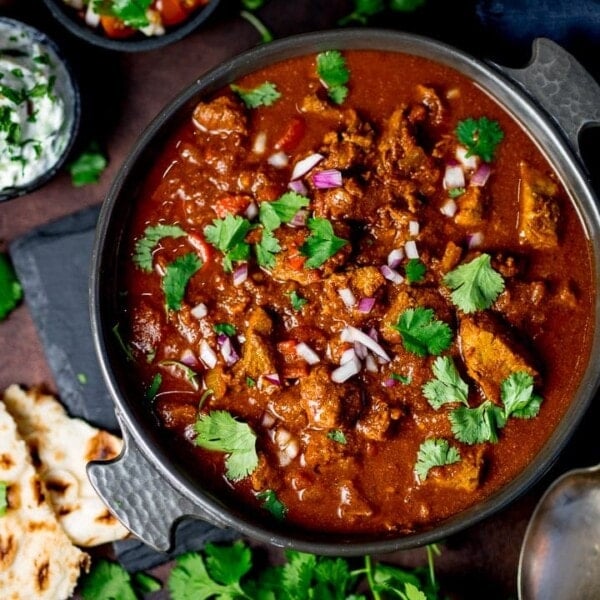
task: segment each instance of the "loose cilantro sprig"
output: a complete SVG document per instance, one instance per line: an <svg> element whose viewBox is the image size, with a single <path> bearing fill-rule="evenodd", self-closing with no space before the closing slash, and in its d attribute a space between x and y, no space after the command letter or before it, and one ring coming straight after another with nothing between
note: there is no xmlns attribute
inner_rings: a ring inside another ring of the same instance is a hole
<svg viewBox="0 0 600 600"><path fill-rule="evenodd" d="M120 600L138 600L132 585L130 574L119 564L102 559L100 559L88 575L86 575L82 582L81 593L84 600L113 600L117 598Z"/></svg>
<svg viewBox="0 0 600 600"><path fill-rule="evenodd" d="M310 218L307 224L311 234L300 248L301 255L308 257L308 259L305 263L306 268L318 268L328 259L334 255L343 247L348 243L348 241L338 237L334 233L332 225L326 218Z"/></svg>
<svg viewBox="0 0 600 600"><path fill-rule="evenodd" d="M459 374L451 357L445 356L436 359L432 367L434 378L423 385L422 390L430 405L437 410L444 404L458 402L467 405L468 389L467 383L463 381Z"/></svg>
<svg viewBox="0 0 600 600"><path fill-rule="evenodd" d="M19 303L23 296L23 290L21 285L17 278L16 274L6 254L0 254L0 320L4 319Z"/></svg>
<svg viewBox="0 0 600 600"><path fill-rule="evenodd" d="M302 297L294 290L289 293L290 300L293 310L297 312L301 310L303 306L307 304L308 300Z"/></svg>
<svg viewBox="0 0 600 600"><path fill-rule="evenodd" d="M490 308L504 288L504 281L501 275L491 267L491 256L485 253L467 263L463 264L446 274L442 282L452 290L451 298L453 303L465 313L469 313Z"/></svg>
<svg viewBox="0 0 600 600"><path fill-rule="evenodd" d="M236 330L235 326L229 323L220 323L213 325L213 330L218 334L223 334L230 337L236 335Z"/></svg>
<svg viewBox="0 0 600 600"><path fill-rule="evenodd" d="M0 517L5 516L8 506L8 502L7 498L8 484L4 481L0 481Z"/></svg>
<svg viewBox="0 0 600 600"><path fill-rule="evenodd" d="M346 98L348 91L347 84L350 77L350 73L346 65L345 59L341 53L335 50L330 50L318 54L316 60L316 70L319 77L327 89L328 94L331 100L337 104L342 104Z"/></svg>
<svg viewBox="0 0 600 600"><path fill-rule="evenodd" d="M327 437L332 440L343 445L347 445L347 440L345 435L343 431L338 429L332 429L334 430L330 430L327 434Z"/></svg>
<svg viewBox="0 0 600 600"><path fill-rule="evenodd" d="M151 272L153 267L152 255L156 246L163 238L168 237L178 238L188 235L182 228L177 225L158 224L146 227L143 236L136 241L134 249L133 262L142 270L146 272Z"/></svg>
<svg viewBox="0 0 600 600"><path fill-rule="evenodd" d="M421 307L407 309L403 312L394 328L398 330L401 335L404 347L409 351L420 356L439 355L452 344L452 332L449 326L444 322L436 319L434 310Z"/></svg>
<svg viewBox="0 0 600 600"><path fill-rule="evenodd" d="M261 7L264 2L255 2L252 4L257 5L256 8L250 6L251 2L245 2L244 4L249 10L244 10L240 11L240 16L250 23L257 31L261 38L261 43L268 43L273 41L274 37L272 33L269 29L251 10L254 10Z"/></svg>
<svg viewBox="0 0 600 600"><path fill-rule="evenodd" d="M166 266L164 276L162 280L162 286L165 296L165 302L167 309L176 311L180 309L185 293L187 285L192 276L201 268L203 263L196 253L191 252L177 258Z"/></svg>
<svg viewBox="0 0 600 600"><path fill-rule="evenodd" d="M420 282L424 279L426 271L426 266L420 259L414 258L408 261L405 268L406 278L409 283L416 283Z"/></svg>
<svg viewBox="0 0 600 600"><path fill-rule="evenodd" d="M461 442L472 445L474 444L488 442L496 443L498 440L498 432L507 423L502 408L494 404L490 401L486 399L482 404L475 408L470 408L466 406L462 406L453 410L449 416L454 436Z"/></svg>
<svg viewBox="0 0 600 600"><path fill-rule="evenodd" d="M269 489L258 493L256 496L261 502L262 507L273 515L278 521L283 521L288 509L278 498L274 490Z"/></svg>
<svg viewBox="0 0 600 600"><path fill-rule="evenodd" d="M204 234L207 241L220 251L224 253L223 266L226 271L232 271L232 262L245 260L249 257L250 247L244 240L251 227L251 223L247 219L229 214L222 219L214 219L212 223L204 228Z"/></svg>
<svg viewBox="0 0 600 600"><path fill-rule="evenodd" d="M352 23L358 23L364 25L366 25L370 17L380 13L386 8L383 0L354 0L354 9L347 15L338 20L338 26L345 26Z"/></svg>
<svg viewBox="0 0 600 600"><path fill-rule="evenodd" d="M260 266L270 270L275 266L276 260L276 255L282 250L278 240L270 230L266 229L263 230L260 242L254 246L257 261Z"/></svg>
<svg viewBox="0 0 600 600"><path fill-rule="evenodd" d="M97 142L92 142L76 159L67 166L67 168L71 176L72 184L76 187L81 187L85 185L97 183L101 175L108 165L108 161L106 157L102 152Z"/></svg>
<svg viewBox="0 0 600 600"><path fill-rule="evenodd" d="M195 425L197 435L196 444L204 449L226 453L228 455L225 460L227 478L234 482L243 479L252 473L258 465L258 456L256 452L256 435L248 424L236 420L229 412L221 410L200 415Z"/></svg>
<svg viewBox="0 0 600 600"><path fill-rule="evenodd" d="M533 393L534 383L533 376L526 372L513 372L509 377L504 380L501 385L501 398L504 406L505 418L514 417L528 419L537 416L541 407L542 397Z"/></svg>
<svg viewBox="0 0 600 600"><path fill-rule="evenodd" d="M247 108L253 109L262 106L270 106L281 97L281 93L277 89L276 85L271 82L265 82L260 85L251 89L244 89L237 85L233 84L230 85L231 90L235 92L245 104Z"/></svg>
<svg viewBox="0 0 600 600"><path fill-rule="evenodd" d="M426 440L421 444L417 453L417 459L415 464L414 471L419 481L422 482L427 478L429 470L434 467L450 465L460 461L460 451L455 447L450 445L448 441L444 439L439 439L431 438Z"/></svg>
<svg viewBox="0 0 600 600"><path fill-rule="evenodd" d="M300 210L309 206L309 202L308 198L292 191L285 193L276 200L272 202L265 201L260 204L259 211L259 220L266 228L272 231L278 228L283 223L289 223Z"/></svg>
<svg viewBox="0 0 600 600"><path fill-rule="evenodd" d="M112 16L118 18L127 26L138 29L148 26L150 22L147 15L147 11L153 0L93 0L93 5L94 11L98 14Z"/></svg>
<svg viewBox="0 0 600 600"><path fill-rule="evenodd" d="M497 121L488 119L487 117L482 117L478 119L469 118L458 123L455 132L458 140L465 145L468 151L466 157L477 155L486 162L492 162L497 147L504 137L504 133Z"/></svg>

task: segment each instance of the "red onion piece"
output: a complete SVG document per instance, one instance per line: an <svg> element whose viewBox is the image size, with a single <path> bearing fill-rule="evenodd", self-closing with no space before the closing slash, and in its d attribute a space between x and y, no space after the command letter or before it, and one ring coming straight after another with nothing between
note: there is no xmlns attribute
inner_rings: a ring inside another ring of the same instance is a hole
<svg viewBox="0 0 600 600"><path fill-rule="evenodd" d="M253 144L252 151L257 154L264 154L266 148L267 136L265 132L259 132L256 136Z"/></svg>
<svg viewBox="0 0 600 600"><path fill-rule="evenodd" d="M470 185L477 187L485 186L488 180L491 173L491 169L490 165L486 163L482 163L479 167L473 174L470 180Z"/></svg>
<svg viewBox="0 0 600 600"><path fill-rule="evenodd" d="M414 237L418 236L420 230L420 226L418 221L412 220L410 221L409 222L409 234Z"/></svg>
<svg viewBox="0 0 600 600"><path fill-rule="evenodd" d="M419 254L416 243L414 240L410 240L405 243L405 250L407 258L412 259L417 259L419 258Z"/></svg>
<svg viewBox="0 0 600 600"><path fill-rule="evenodd" d="M464 169L472 171L476 169L478 164L478 158L476 155L466 156L468 152L466 148L462 146L458 146L455 152L455 156L458 161L463 167Z"/></svg>
<svg viewBox="0 0 600 600"><path fill-rule="evenodd" d="M305 226L309 214L307 210L300 209L294 216L288 224L293 227L300 227Z"/></svg>
<svg viewBox="0 0 600 600"><path fill-rule="evenodd" d="M368 354L365 360L365 367L367 371L372 372L378 372L378 367L376 362L372 354Z"/></svg>
<svg viewBox="0 0 600 600"><path fill-rule="evenodd" d="M381 265L380 270L381 274L388 280L396 284L402 283L404 279L398 272L391 268L387 265Z"/></svg>
<svg viewBox="0 0 600 600"><path fill-rule="evenodd" d="M355 359L356 357L356 353L354 349L355 348L350 348L346 350L345 350L340 358L340 365L345 364L345 363Z"/></svg>
<svg viewBox="0 0 600 600"><path fill-rule="evenodd" d="M227 365L227 366L231 366L236 363L239 359L239 357L232 345L230 337L224 336L225 338L222 342L220 346L220 350L221 354Z"/></svg>
<svg viewBox="0 0 600 600"><path fill-rule="evenodd" d="M293 180L288 183L288 188L293 191L301 195L307 196L306 195L308 194L308 190L304 184L301 180Z"/></svg>
<svg viewBox="0 0 600 600"><path fill-rule="evenodd" d="M355 357L347 362L346 362L336 369L331 373L331 379L336 383L342 383L360 372L362 366L360 362L357 357Z"/></svg>
<svg viewBox="0 0 600 600"><path fill-rule="evenodd" d="M245 212L245 216L250 220L251 220L255 219L258 215L259 214L259 210L257 205L253 200L248 206Z"/></svg>
<svg viewBox="0 0 600 600"><path fill-rule="evenodd" d="M278 373L269 373L271 374L266 374L262 377L266 380L272 384L277 385L281 385L281 380Z"/></svg>
<svg viewBox="0 0 600 600"><path fill-rule="evenodd" d="M362 313L369 314L372 309L375 305L376 299L371 297L364 297L366 298L361 298L358 304L358 311Z"/></svg>
<svg viewBox="0 0 600 600"><path fill-rule="evenodd" d="M371 327L367 333L368 336L376 342L378 342L378 334L377 330L373 327Z"/></svg>
<svg viewBox="0 0 600 600"><path fill-rule="evenodd" d="M384 387L393 387L396 385L396 381L393 378L389 377L385 379L384 379L383 383Z"/></svg>
<svg viewBox="0 0 600 600"><path fill-rule="evenodd" d="M454 199L450 198L445 202L440 209L441 213L448 217L453 217L456 213L458 208L457 204Z"/></svg>
<svg viewBox="0 0 600 600"><path fill-rule="evenodd" d="M398 248L393 250L388 254L387 261L387 265L392 269L397 269L400 265L404 257L404 252L403 248Z"/></svg>
<svg viewBox="0 0 600 600"><path fill-rule="evenodd" d="M197 367L199 363L197 358L193 352L189 349L185 349L182 353L179 361L189 367Z"/></svg>
<svg viewBox="0 0 600 600"><path fill-rule="evenodd" d="M368 348L387 362L391 360L388 355L379 343L374 340L367 334L352 326L346 326L342 331L341 336L341 340L345 342L359 342Z"/></svg>
<svg viewBox="0 0 600 600"><path fill-rule="evenodd" d="M363 360L367 357L368 351L367 347L362 344L358 342L354 342L354 351L356 356L361 360Z"/></svg>
<svg viewBox="0 0 600 600"><path fill-rule="evenodd" d="M277 168L282 168L287 166L289 161L289 157L284 152L280 151L273 154L268 157L267 162L271 165Z"/></svg>
<svg viewBox="0 0 600 600"><path fill-rule="evenodd" d="M477 232L467 237L469 238L468 239L468 247L471 248L476 248L481 246L483 242L484 237L482 232Z"/></svg>
<svg viewBox="0 0 600 600"><path fill-rule="evenodd" d="M356 299L351 289L347 288L338 289L338 293L344 303L346 307L350 308L356 305Z"/></svg>
<svg viewBox="0 0 600 600"><path fill-rule="evenodd" d="M320 362L320 358L317 353L304 342L301 342L296 345L296 353L309 364L312 365L316 364Z"/></svg>
<svg viewBox="0 0 600 600"><path fill-rule="evenodd" d="M233 273L233 285L237 287L238 286L245 282L248 276L248 267L247 263L243 263L243 264L236 268Z"/></svg>
<svg viewBox="0 0 600 600"><path fill-rule="evenodd" d="M324 159L324 156L318 153L314 153L297 162L294 166L291 177L291 180L295 180L301 178L313 168L321 161Z"/></svg>
<svg viewBox="0 0 600 600"><path fill-rule="evenodd" d="M313 185L318 189L325 189L339 187L342 185L342 172L336 169L329 169L327 170L320 171L313 173L312 178Z"/></svg>
<svg viewBox="0 0 600 600"><path fill-rule="evenodd" d="M211 369L215 367L217 363L217 356L215 352L211 348L206 340L202 340L200 343L200 359L207 367Z"/></svg>
<svg viewBox="0 0 600 600"><path fill-rule="evenodd" d="M204 303L200 303L193 307L190 312L192 316L197 319L201 319L207 315L208 314L208 310L205 304Z"/></svg>
<svg viewBox="0 0 600 600"><path fill-rule="evenodd" d="M451 189L463 187L465 186L465 179L463 169L459 166L455 166L447 165L445 171L443 181L443 185L444 189Z"/></svg>

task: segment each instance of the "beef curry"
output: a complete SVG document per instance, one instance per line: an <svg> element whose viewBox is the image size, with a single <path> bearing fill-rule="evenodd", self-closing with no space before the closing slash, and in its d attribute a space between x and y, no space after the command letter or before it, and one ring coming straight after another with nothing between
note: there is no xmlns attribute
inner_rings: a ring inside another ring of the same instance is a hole
<svg viewBox="0 0 600 600"><path fill-rule="evenodd" d="M422 530L484 499L515 477L537 454L565 412L586 366L593 330L592 257L586 233L565 190L535 143L503 108L460 73L425 59L401 54L354 50L342 53L331 51L285 61L251 74L199 104L166 143L136 198L120 267L120 288L124 293L117 331L133 363L132 375L170 450L193 466L202 484L237 503L301 529L355 533L401 533Z"/></svg>

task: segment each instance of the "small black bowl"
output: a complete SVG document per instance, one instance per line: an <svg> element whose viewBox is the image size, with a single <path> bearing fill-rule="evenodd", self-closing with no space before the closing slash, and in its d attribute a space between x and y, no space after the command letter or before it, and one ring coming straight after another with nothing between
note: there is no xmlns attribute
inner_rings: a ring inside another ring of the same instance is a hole
<svg viewBox="0 0 600 600"><path fill-rule="evenodd" d="M62 126L62 132L64 136L64 144L55 162L33 179L17 186L0 188L0 202L10 200L31 193L56 175L65 162L71 151L79 130L81 114L81 104L80 91L69 65L57 45L42 32L18 20L0 17L0 26L8 28L16 34L24 34L30 42L40 44L49 55L56 69L56 80L54 91L62 100L64 104L64 120Z"/></svg>
<svg viewBox="0 0 600 600"><path fill-rule="evenodd" d="M217 7L221 0L210 0L208 4L198 9L185 21L181 24L168 29L163 35L147 37L140 33L128 39L112 39L108 37L99 29L95 29L89 26L77 15L76 10L69 6L62 0L43 0L54 17L73 34L91 44L106 49L127 52L147 51L157 49L182 39L188 35L208 19Z"/></svg>

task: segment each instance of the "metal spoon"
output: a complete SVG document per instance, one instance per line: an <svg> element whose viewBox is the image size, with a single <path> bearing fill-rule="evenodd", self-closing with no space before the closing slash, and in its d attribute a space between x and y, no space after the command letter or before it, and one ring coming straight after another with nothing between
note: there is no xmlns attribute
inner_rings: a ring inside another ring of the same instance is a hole
<svg viewBox="0 0 600 600"><path fill-rule="evenodd" d="M591 467L569 471L556 480L541 498L529 522L521 549L518 574L519 600L600 600L600 465Z"/></svg>

